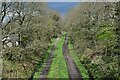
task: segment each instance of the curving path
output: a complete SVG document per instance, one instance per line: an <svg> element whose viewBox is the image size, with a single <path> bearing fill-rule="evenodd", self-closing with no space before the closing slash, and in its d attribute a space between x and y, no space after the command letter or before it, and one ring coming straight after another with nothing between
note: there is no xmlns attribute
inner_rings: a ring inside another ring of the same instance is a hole
<svg viewBox="0 0 120 80"><path fill-rule="evenodd" d="M66 61L67 67L68 67L69 77L70 80L82 80L82 77L78 68L71 56L69 55L68 44L68 40L66 36L65 39L62 49L63 54Z"/></svg>

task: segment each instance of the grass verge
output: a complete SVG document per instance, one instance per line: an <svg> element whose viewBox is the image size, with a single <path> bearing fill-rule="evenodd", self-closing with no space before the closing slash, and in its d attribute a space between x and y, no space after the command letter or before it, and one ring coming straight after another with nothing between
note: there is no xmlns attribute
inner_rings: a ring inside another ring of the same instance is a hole
<svg viewBox="0 0 120 80"><path fill-rule="evenodd" d="M51 64L49 73L47 77L50 78L68 78L69 77L68 74L67 67L62 51L62 46L64 42L64 38L62 36L61 39L60 38L55 49L53 60L52 64Z"/></svg>

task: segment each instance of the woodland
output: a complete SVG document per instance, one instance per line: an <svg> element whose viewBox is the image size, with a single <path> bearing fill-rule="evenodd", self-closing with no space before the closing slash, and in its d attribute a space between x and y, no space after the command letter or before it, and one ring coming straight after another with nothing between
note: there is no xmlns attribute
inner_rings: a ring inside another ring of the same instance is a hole
<svg viewBox="0 0 120 80"><path fill-rule="evenodd" d="M3 62L1 63L3 67L2 72L0 75L3 79L11 79L16 78L14 79L20 78L24 79L33 80L44 78L49 78L53 79L54 78L70 80L72 79L85 80L102 80L107 79L116 80L120 80L120 68L119 70L120 62L120 2L81 2L73 8L69 10L69 11L64 17L60 15L60 13L52 9L49 9L47 3L41 2L0 2L0 21L1 19L0 28L0 44L1 44L0 48L1 52L0 57Z"/></svg>

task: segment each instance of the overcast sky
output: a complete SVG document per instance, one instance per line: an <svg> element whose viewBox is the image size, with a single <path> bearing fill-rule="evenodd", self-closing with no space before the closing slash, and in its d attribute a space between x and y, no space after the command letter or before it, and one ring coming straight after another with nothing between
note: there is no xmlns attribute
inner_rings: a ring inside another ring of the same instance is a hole
<svg viewBox="0 0 120 80"><path fill-rule="evenodd" d="M79 3L73 2L48 2L48 7L57 11L62 15L66 14L69 10L78 4Z"/></svg>

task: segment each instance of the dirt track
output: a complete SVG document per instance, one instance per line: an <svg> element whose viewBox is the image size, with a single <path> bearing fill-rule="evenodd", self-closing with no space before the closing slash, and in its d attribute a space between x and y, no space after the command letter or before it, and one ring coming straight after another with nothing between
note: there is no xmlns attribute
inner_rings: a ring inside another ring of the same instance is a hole
<svg viewBox="0 0 120 80"><path fill-rule="evenodd" d="M79 70L77 67L77 66L74 61L69 54L68 46L68 42L67 38L66 38L62 47L62 51L67 65L69 75L69 79L72 80L83 80ZM51 62L52 64L52 59L54 52L54 48L56 44L55 42L55 44L51 49L50 55L46 63L44 64L46 65L42 71L40 75L40 79L44 79L47 78L48 73L50 68Z"/></svg>
<svg viewBox="0 0 120 80"><path fill-rule="evenodd" d="M52 64L52 58L54 51L54 47L52 47L49 58L48 59L46 63L44 64L46 65L42 71L40 75L40 78L46 78L47 75L50 68L51 62Z"/></svg>
<svg viewBox="0 0 120 80"><path fill-rule="evenodd" d="M69 79L72 80L82 80L82 77L78 68L77 67L77 66L74 61L69 54L68 45L68 39L66 38L63 45L62 50L64 55L64 59L65 58L68 69L69 75Z"/></svg>
<svg viewBox="0 0 120 80"><path fill-rule="evenodd" d="M40 79L44 79L47 78L48 73L50 68L50 66L52 62L54 53L55 47L57 43L57 40L58 42L59 38L57 38L52 48L51 47L51 51L48 59L46 63L45 62L45 66L40 75Z"/></svg>

